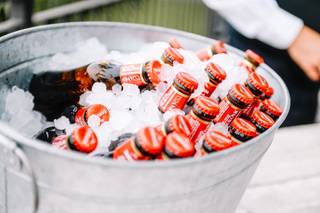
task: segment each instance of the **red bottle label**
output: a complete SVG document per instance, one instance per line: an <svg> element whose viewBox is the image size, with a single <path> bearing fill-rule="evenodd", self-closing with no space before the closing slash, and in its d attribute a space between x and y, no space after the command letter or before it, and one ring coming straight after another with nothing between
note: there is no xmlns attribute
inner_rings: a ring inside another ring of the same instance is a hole
<svg viewBox="0 0 320 213"><path fill-rule="evenodd" d="M67 141L67 137L69 136L66 135L62 135L58 136L52 140L52 145L57 148L59 149L66 150L68 149Z"/></svg>
<svg viewBox="0 0 320 213"><path fill-rule="evenodd" d="M220 103L219 105L220 109L219 113L214 120L216 124L217 123L223 123L229 126L233 120L239 116L241 111L242 110L232 105L227 99L228 98L224 98Z"/></svg>
<svg viewBox="0 0 320 213"><path fill-rule="evenodd" d="M86 109L84 108L80 108L77 112L75 116L75 123L76 123L81 126L87 125L86 121L84 116L85 116Z"/></svg>
<svg viewBox="0 0 320 213"><path fill-rule="evenodd" d="M115 150L113 154L113 159L120 159L129 161L140 160L146 160L147 158L145 157L139 152L134 144L134 140L131 138L126 141L126 142L122 144L118 147Z"/></svg>
<svg viewBox="0 0 320 213"><path fill-rule="evenodd" d="M204 86L204 91L202 91L201 95L203 96L210 97L217 87L216 85L210 82L206 82Z"/></svg>
<svg viewBox="0 0 320 213"><path fill-rule="evenodd" d="M242 114L248 118L250 118L252 114L255 110L259 108L260 104L261 101L259 99L255 99L253 103L243 110L241 113Z"/></svg>
<svg viewBox="0 0 320 213"><path fill-rule="evenodd" d="M205 121L199 118L191 111L187 116L186 116L190 123L192 128L192 131L189 137L191 141L195 144L208 130L210 126L211 122Z"/></svg>
<svg viewBox="0 0 320 213"><path fill-rule="evenodd" d="M120 79L121 83L125 83L132 84L139 86L142 86L147 84L144 80L142 74L142 70L143 64L131 64L127 65L121 65L120 70Z"/></svg>
<svg viewBox="0 0 320 213"><path fill-rule="evenodd" d="M159 109L163 112L165 112L171 109L180 109L182 110L187 102L190 96L182 93L177 90L172 84L164 93L161 97L159 103Z"/></svg>

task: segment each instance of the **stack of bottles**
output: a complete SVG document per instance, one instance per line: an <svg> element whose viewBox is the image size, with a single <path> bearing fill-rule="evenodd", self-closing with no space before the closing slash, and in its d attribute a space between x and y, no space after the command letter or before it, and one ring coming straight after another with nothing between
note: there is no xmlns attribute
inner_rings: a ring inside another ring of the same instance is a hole
<svg viewBox="0 0 320 213"><path fill-rule="evenodd" d="M283 111L271 98L274 92L272 87L263 76L257 73L256 69L264 62L262 57L250 50L246 51L242 61L233 72L238 72L228 79L229 72L211 60L216 54L229 54L222 40L215 42L212 46L202 49L194 53L206 65L203 71L207 76L207 82L200 82L189 72L181 70L176 74L172 82L165 82L160 78L164 66L172 66L185 63L186 59L180 52L186 49L175 39L171 39L163 53L159 59L135 64L122 64L112 61L94 62L84 67L64 72L47 72L34 75L29 89L35 97L41 112L49 119L57 118L62 115L67 117L70 123L75 123L77 127L70 132L56 127L49 127L40 133L37 138L47 142L60 149L76 151L119 160L135 161L142 160L167 160L191 157L199 157L224 150L245 143L272 127ZM171 115L155 126L147 126L140 129L136 132L130 132L120 135L116 140L110 141L110 146L102 153L95 154L99 142L96 133L90 126L90 122L96 121L98 126L108 122L113 113L104 104L94 104L84 107L79 104L79 96L92 88L95 82L104 83L109 90L116 84L132 84L138 86L140 91L155 90L159 84L166 83L166 88L159 98L158 105L159 116ZM226 96L213 96L217 88L227 79L230 86ZM47 88L57 88L57 93L51 98L43 98ZM75 87L67 87L65 82L72 82ZM195 91L201 89L201 93L195 94ZM51 102L57 98L60 102Z"/></svg>

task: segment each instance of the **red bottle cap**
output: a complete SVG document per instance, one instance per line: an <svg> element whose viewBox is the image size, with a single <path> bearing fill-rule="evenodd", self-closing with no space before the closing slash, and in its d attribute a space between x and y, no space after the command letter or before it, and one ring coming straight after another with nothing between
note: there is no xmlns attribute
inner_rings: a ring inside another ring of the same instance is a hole
<svg viewBox="0 0 320 213"><path fill-rule="evenodd" d="M253 73L250 73L247 81L252 85L258 90L260 91L258 92L265 93L269 87L268 83L267 82L264 77L257 73L255 72L251 72Z"/></svg>
<svg viewBox="0 0 320 213"><path fill-rule="evenodd" d="M184 57L175 49L171 47L167 47L169 48L165 49L165 54L173 61L175 61L181 64L184 62Z"/></svg>
<svg viewBox="0 0 320 213"><path fill-rule="evenodd" d="M191 91L193 91L197 89L198 87L198 81L191 75L185 72L180 72L176 75L175 79L177 82Z"/></svg>
<svg viewBox="0 0 320 213"><path fill-rule="evenodd" d="M89 106L86 111L85 118L86 116L86 121L91 117L89 116L95 115L99 117L101 119L101 123L108 121L109 121L110 115L109 111L104 105L100 104L96 104Z"/></svg>
<svg viewBox="0 0 320 213"><path fill-rule="evenodd" d="M282 114L282 110L275 102L270 99L267 99L262 102L262 106L269 112L273 115L277 117L278 117Z"/></svg>
<svg viewBox="0 0 320 213"><path fill-rule="evenodd" d="M87 108L82 107L84 108L80 108L76 113L75 118L75 123L77 123L79 125L86 125L85 117L86 109Z"/></svg>
<svg viewBox="0 0 320 213"><path fill-rule="evenodd" d="M92 152L96 148L98 144L98 140L95 134L92 129L88 126L81 126L73 131L70 137L71 137L72 143L72 144L76 150L84 153L88 153Z"/></svg>
<svg viewBox="0 0 320 213"><path fill-rule="evenodd" d="M253 113L251 117L257 124L266 129L269 129L274 124L274 120L269 116L263 112L259 111L257 111Z"/></svg>
<svg viewBox="0 0 320 213"><path fill-rule="evenodd" d="M247 59L248 58L251 62L255 64L255 66L257 66L263 63L264 63L264 59L259 55L252 51L252 50L249 49L245 51L245 55Z"/></svg>
<svg viewBox="0 0 320 213"><path fill-rule="evenodd" d="M155 155L153 156L160 154L164 146L165 138L165 137L158 133L156 129L151 127L146 127L144 128L139 130L136 135L136 139L138 143L137 145L145 152L150 155Z"/></svg>
<svg viewBox="0 0 320 213"><path fill-rule="evenodd" d="M151 82L154 86L158 85L160 83L160 79L159 74L162 66L160 62L161 61L156 60L152 60L145 64L145 65L147 72L148 77Z"/></svg>
<svg viewBox="0 0 320 213"><path fill-rule="evenodd" d="M210 74L212 76L220 82L223 82L221 81L225 80L226 76L226 72L218 65L213 63L209 63L206 68L206 69L208 72L210 78Z"/></svg>
<svg viewBox="0 0 320 213"><path fill-rule="evenodd" d="M247 105L251 104L253 102L254 98L253 94L251 93L249 89L244 86L244 85L238 83L233 85L229 92L229 94L237 99Z"/></svg>
<svg viewBox="0 0 320 213"><path fill-rule="evenodd" d="M196 108L200 110L202 112L210 116L214 117L218 114L220 109L218 103L211 99L211 98L204 96L199 96L195 101L194 108Z"/></svg>
<svg viewBox="0 0 320 213"><path fill-rule="evenodd" d="M181 115L177 115L172 117L168 120L168 127L174 132L182 133L183 134L187 136L189 136L190 135L192 131L192 127L189 121L185 116Z"/></svg>
<svg viewBox="0 0 320 213"><path fill-rule="evenodd" d="M229 134L227 134L227 135L220 132L212 129L207 132L204 143L205 143L205 147L211 149L213 151L218 151L222 150L238 145L238 143L234 142Z"/></svg>
<svg viewBox="0 0 320 213"><path fill-rule="evenodd" d="M219 40L217 41L216 41L212 47L213 51L218 54L223 53L227 53L227 48L226 50L224 41Z"/></svg>
<svg viewBox="0 0 320 213"><path fill-rule="evenodd" d="M180 43L176 38L171 38L169 41L169 45L173 48L178 49L182 49L183 48L181 44Z"/></svg>
<svg viewBox="0 0 320 213"><path fill-rule="evenodd" d="M240 118L236 118L231 124L231 127L235 129L237 131L244 135L249 137L253 137L256 136L256 129L255 125L254 125L250 122L244 119Z"/></svg>
<svg viewBox="0 0 320 213"><path fill-rule="evenodd" d="M266 89L265 93L265 97L267 98L270 98L274 93L274 92L273 88L269 85L270 86Z"/></svg>
<svg viewBox="0 0 320 213"><path fill-rule="evenodd" d="M174 155L175 157L182 158L188 157L192 156L195 152L195 148L194 148L193 144L188 137L183 134L175 132L173 132L167 136L165 148L165 152L166 151L168 155L169 153Z"/></svg>

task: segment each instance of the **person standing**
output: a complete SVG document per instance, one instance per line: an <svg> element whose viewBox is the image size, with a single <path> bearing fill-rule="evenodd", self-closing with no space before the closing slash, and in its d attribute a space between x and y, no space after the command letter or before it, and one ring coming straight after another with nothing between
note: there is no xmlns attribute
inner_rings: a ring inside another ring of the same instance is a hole
<svg viewBox="0 0 320 213"><path fill-rule="evenodd" d="M202 0L206 5L215 10L231 24L230 36L231 34L230 44L243 50L247 49L251 49L264 57L267 64L273 68L284 80L289 90L291 98L291 109L287 118L283 125L288 126L312 123L314 122L317 110L317 101L319 89L320 75L320 16L319 12L320 4L319 0L233 0Z"/></svg>

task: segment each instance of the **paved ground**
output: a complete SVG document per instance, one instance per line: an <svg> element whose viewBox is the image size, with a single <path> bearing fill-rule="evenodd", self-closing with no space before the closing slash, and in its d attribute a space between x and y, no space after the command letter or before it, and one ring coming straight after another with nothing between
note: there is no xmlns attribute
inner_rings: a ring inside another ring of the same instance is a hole
<svg viewBox="0 0 320 213"><path fill-rule="evenodd" d="M275 140L263 159L256 173L239 206L237 213L320 213L320 124L286 128L278 131L276 135Z"/></svg>

